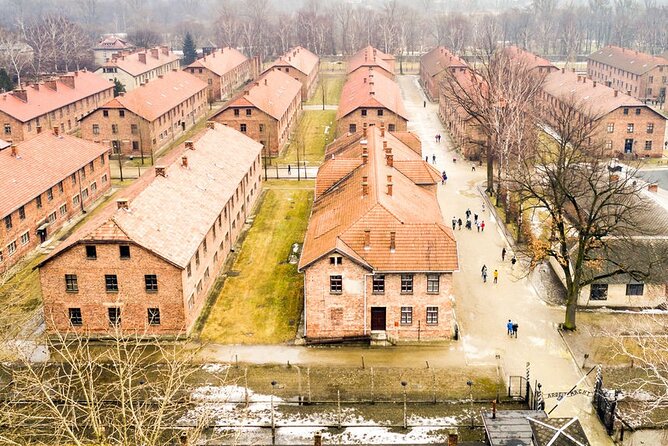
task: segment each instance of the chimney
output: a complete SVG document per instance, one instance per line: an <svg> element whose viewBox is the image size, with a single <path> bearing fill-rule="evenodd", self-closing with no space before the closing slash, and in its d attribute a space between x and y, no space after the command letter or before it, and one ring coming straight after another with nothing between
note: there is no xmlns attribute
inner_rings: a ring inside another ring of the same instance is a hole
<svg viewBox="0 0 668 446"><path fill-rule="evenodd" d="M16 157L18 157L18 147L16 143L12 143L11 146L11 156Z"/></svg>
<svg viewBox="0 0 668 446"><path fill-rule="evenodd" d="M384 123L381 122L380 127L380 135L381 137L385 137L385 130Z"/></svg>
<svg viewBox="0 0 668 446"><path fill-rule="evenodd" d="M183 155L181 158L182 164L181 162L182 167L188 168L188 160L187 156Z"/></svg>
<svg viewBox="0 0 668 446"><path fill-rule="evenodd" d="M363 123L363 137L365 137L366 139L367 133L367 123Z"/></svg>
<svg viewBox="0 0 668 446"><path fill-rule="evenodd" d="M189 140L187 141L185 141L185 148L190 150L194 150L194 145L193 141Z"/></svg>
<svg viewBox="0 0 668 446"><path fill-rule="evenodd" d="M387 154L386 157L387 166L389 167L393 167L393 155L391 152ZM390 194L391 196L391 193Z"/></svg>
<svg viewBox="0 0 668 446"><path fill-rule="evenodd" d="M364 232L364 248L365 250L369 250L370 248L370 232L372 232L368 229L365 229Z"/></svg>
<svg viewBox="0 0 668 446"><path fill-rule="evenodd" d="M458 444L458 435L455 433L449 433L448 436L448 446L457 446Z"/></svg>
<svg viewBox="0 0 668 446"><path fill-rule="evenodd" d="M390 252L395 252L396 244L396 233L395 231L391 231L390 234Z"/></svg>
<svg viewBox="0 0 668 446"><path fill-rule="evenodd" d="M36 89L34 90L39 91L40 85L39 83L34 83L36 84L31 85L33 89Z"/></svg>
<svg viewBox="0 0 668 446"><path fill-rule="evenodd" d="M265 77L264 81L264 85L267 86L267 80Z"/></svg>
<svg viewBox="0 0 668 446"><path fill-rule="evenodd" d="M54 91L57 91L57 84L55 79L47 79L49 80L45 80L44 83L45 87L46 87Z"/></svg>
<svg viewBox="0 0 668 446"><path fill-rule="evenodd" d="M618 90L614 90L614 97L618 97Z"/></svg>
<svg viewBox="0 0 668 446"><path fill-rule="evenodd" d="M632 92L631 92L630 88L628 91L627 89L627 95L629 95L630 96Z"/></svg>
<svg viewBox="0 0 668 446"><path fill-rule="evenodd" d="M160 165L158 166L156 166L155 169L156 177L161 176L161 177L165 177L165 167Z"/></svg>
<svg viewBox="0 0 668 446"><path fill-rule="evenodd" d="M40 134L42 130L42 127L40 126L36 126L37 135L38 134Z"/></svg>
<svg viewBox="0 0 668 446"><path fill-rule="evenodd" d="M387 140L384 140L383 143L383 149L386 153L388 151Z"/></svg>
<svg viewBox="0 0 668 446"><path fill-rule="evenodd" d="M150 51L152 57L156 59L159 59L159 49L157 48L151 48Z"/></svg>
<svg viewBox="0 0 668 446"><path fill-rule="evenodd" d="M363 196L367 196L368 194L368 178L367 176L363 176L362 179L362 194Z"/></svg>
<svg viewBox="0 0 668 446"><path fill-rule="evenodd" d="M260 84L257 80L254 84L255 86L259 86Z"/></svg>
<svg viewBox="0 0 668 446"><path fill-rule="evenodd" d="M215 129L215 122L213 121L207 121L206 124L206 128L209 129Z"/></svg>
<svg viewBox="0 0 668 446"><path fill-rule="evenodd" d="M243 91L244 96L250 95L249 94L249 90L244 90L244 93Z"/></svg>
<svg viewBox="0 0 668 446"><path fill-rule="evenodd" d="M140 63L146 64L146 53L144 52L140 52L142 53L138 53L138 59Z"/></svg>
<svg viewBox="0 0 668 446"><path fill-rule="evenodd" d="M125 198L120 198L116 200L117 204L117 209L128 209L128 200Z"/></svg>
<svg viewBox="0 0 668 446"><path fill-rule="evenodd" d="M658 193L658 184L656 183L652 183L648 185L648 190L649 192Z"/></svg>
<svg viewBox="0 0 668 446"><path fill-rule="evenodd" d="M169 54L169 48L166 46L161 46L160 48L163 55L168 56Z"/></svg>
<svg viewBox="0 0 668 446"><path fill-rule="evenodd" d="M367 164L368 160L368 149L366 145L362 145L362 156L361 154L363 164Z"/></svg>
<svg viewBox="0 0 668 446"><path fill-rule="evenodd" d="M74 75L63 75L60 77L60 81L64 84L70 88L74 89L75 87L75 82Z"/></svg>
<svg viewBox="0 0 668 446"><path fill-rule="evenodd" d="M12 95L20 100L24 102L28 101L27 95L27 91L24 89L20 88L12 91Z"/></svg>
<svg viewBox="0 0 668 446"><path fill-rule="evenodd" d="M163 79L164 77L164 75L163 74L159 74L158 77L158 79Z"/></svg>
<svg viewBox="0 0 668 446"><path fill-rule="evenodd" d="M562 68L561 70L562 74L565 73L565 68Z"/></svg>
<svg viewBox="0 0 668 446"><path fill-rule="evenodd" d="M58 126L54 126L53 129L53 134L56 136L60 135L59 134L59 128Z"/></svg>
<svg viewBox="0 0 668 446"><path fill-rule="evenodd" d="M579 74L577 77L577 82L580 82L581 81L581 77Z"/></svg>
<svg viewBox="0 0 668 446"><path fill-rule="evenodd" d="M597 84L597 82L595 81L593 81L593 87L595 88Z"/></svg>
<svg viewBox="0 0 668 446"><path fill-rule="evenodd" d="M363 83L367 84L365 83L367 83L367 79L365 76L363 79Z"/></svg>
<svg viewBox="0 0 668 446"><path fill-rule="evenodd" d="M387 175L387 194L390 196L394 195L393 194L393 190L392 175Z"/></svg>
<svg viewBox="0 0 668 446"><path fill-rule="evenodd" d="M373 81L369 81L368 83L371 88L374 86L374 82Z"/></svg>

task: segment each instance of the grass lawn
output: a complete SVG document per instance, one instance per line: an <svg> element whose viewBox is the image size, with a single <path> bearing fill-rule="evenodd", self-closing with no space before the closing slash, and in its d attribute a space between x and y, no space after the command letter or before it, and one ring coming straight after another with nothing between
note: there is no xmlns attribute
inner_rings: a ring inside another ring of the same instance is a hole
<svg viewBox="0 0 668 446"><path fill-rule="evenodd" d="M0 304L3 309L0 315L0 330L2 330L2 339L10 339L17 335L20 331L35 313L41 305L42 301L42 297L38 270L33 269L45 256L39 255L22 265L20 269L12 277L8 278L5 282L0 284Z"/></svg>
<svg viewBox="0 0 668 446"><path fill-rule="evenodd" d="M297 162L297 149L300 149L300 162L306 160L309 165L318 165L323 162L325 146L331 142L334 138L335 130L335 121L336 111L332 110L306 110L303 113L295 133L290 143L283 151L281 155L272 161L281 164L289 164Z"/></svg>
<svg viewBox="0 0 668 446"><path fill-rule="evenodd" d="M311 98L305 103L308 105L321 105L323 97L323 88L324 86L325 100L325 105L332 105L339 104L342 88L346 77L342 74L320 74L319 82Z"/></svg>
<svg viewBox="0 0 668 446"><path fill-rule="evenodd" d="M201 333L201 340L209 342L243 344L264 344L283 343L294 339L302 310L303 278L297 271L297 266L287 262L292 244L303 241L313 197L312 188L304 189L304 185L293 181L294 189L284 182L274 189L270 181L252 227L247 234L239 254L232 265L232 269L215 301Z"/></svg>

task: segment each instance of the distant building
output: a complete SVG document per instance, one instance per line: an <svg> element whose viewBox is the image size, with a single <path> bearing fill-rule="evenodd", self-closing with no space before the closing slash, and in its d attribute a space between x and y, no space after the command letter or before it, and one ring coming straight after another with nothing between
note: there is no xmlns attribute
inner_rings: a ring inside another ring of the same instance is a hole
<svg viewBox="0 0 668 446"><path fill-rule="evenodd" d="M133 156L148 156L174 140L190 129L207 110L206 83L184 71L172 71L146 83L140 87L110 100L82 120L81 125L81 137L88 140L99 142L108 147L116 154L120 153Z"/></svg>
<svg viewBox="0 0 668 446"><path fill-rule="evenodd" d="M151 80L155 79L174 70L180 69L180 60L178 56L170 51L168 47L162 46L130 53L124 52L113 54L109 60L105 62L94 72L111 81L118 80L123 84L128 92Z"/></svg>
<svg viewBox="0 0 668 446"><path fill-rule="evenodd" d="M365 126L370 127L384 125L390 132L407 130L407 113L405 109L398 84L386 76L378 75L378 71L370 68L365 70L359 69L349 75L343 87L339 106L337 112L337 134L354 133L360 130Z"/></svg>
<svg viewBox="0 0 668 446"><path fill-rule="evenodd" d="M507 54L510 59L520 61L528 67L528 68L536 70L539 74L547 74L559 70L558 67L554 66L551 62L539 56L516 46L508 46L503 48L503 51Z"/></svg>
<svg viewBox="0 0 668 446"><path fill-rule="evenodd" d="M94 63L97 67L102 65L115 54L126 51L129 51L133 49L133 45L127 41L125 35L107 34L93 47Z"/></svg>
<svg viewBox="0 0 668 446"><path fill-rule="evenodd" d="M306 101L311 96L317 85L319 76L319 57L305 48L299 46L291 49L272 63L269 69L274 70L282 71L291 76L302 83L302 101Z"/></svg>
<svg viewBox="0 0 668 446"><path fill-rule="evenodd" d="M257 58L251 59L247 58L244 54L233 48L228 47L218 50L214 50L183 69L204 82L208 84L207 93L209 101L218 101L229 96L240 86L246 82L256 77L259 69L259 62Z"/></svg>
<svg viewBox="0 0 668 446"><path fill-rule="evenodd" d="M608 46L588 56L587 64L587 76L591 79L609 87L627 94L643 102L664 103L668 84L668 62L665 58L614 46Z"/></svg>
<svg viewBox="0 0 668 446"><path fill-rule="evenodd" d="M53 131L45 131L31 139L11 146L4 144L0 151L0 272L12 267L40 244L49 238L69 220L85 211L92 202L104 194L110 188L110 178L107 148L73 136L61 134L57 126Z"/></svg>
<svg viewBox="0 0 668 446"><path fill-rule="evenodd" d="M436 193L441 173L422 159L419 146L410 147L401 140L414 141L414 135L388 132L379 126L337 139L327 150L325 162L319 169L316 181L316 194L298 269L305 274L304 304L305 312L305 337L310 340L355 337L368 337L379 341L430 340L450 338L453 334L455 322L452 311L452 273L458 269L457 245L451 229L444 224Z"/></svg>
<svg viewBox="0 0 668 446"><path fill-rule="evenodd" d="M394 56L384 53L377 49L371 46L367 46L356 53L349 58L347 66L347 74L352 75L358 71L367 72L372 69L379 74L394 80L395 60Z"/></svg>
<svg viewBox="0 0 668 446"><path fill-rule="evenodd" d="M185 333L191 330L206 302L206 298L259 195L261 186L261 145L232 129L213 123L192 142L186 142L185 148L171 153L124 191L122 198L107 206L68 238L39 265L47 330L65 332L75 330L85 334L103 335L118 328L127 333L170 335Z"/></svg>
<svg viewBox="0 0 668 446"><path fill-rule="evenodd" d="M546 76L540 99L540 107L546 120L549 124L550 111L560 103L565 101L575 103L582 114L594 120L599 126L599 135L609 156L621 156L662 157L664 148L666 125L666 118L637 99L573 72L559 70Z"/></svg>
<svg viewBox="0 0 668 446"><path fill-rule="evenodd" d="M302 84L286 73L275 70L269 70L254 82L227 103L212 119L236 129L259 142L268 149L268 155L277 155L287 142L301 110L301 90Z"/></svg>
<svg viewBox="0 0 668 446"><path fill-rule="evenodd" d="M94 110L101 104L113 98L113 84L101 78L93 73L82 70L46 80L33 84L20 87L11 92L0 94L0 124L2 128L0 135L4 140L16 143L33 138L43 131L50 131L55 127L59 128L60 133L69 133L78 130L80 120Z"/></svg>
<svg viewBox="0 0 668 446"><path fill-rule="evenodd" d="M420 81L427 96L433 101L439 101L440 85L445 75L446 70L454 71L467 69L466 63L443 46L438 46L422 56L420 60Z"/></svg>

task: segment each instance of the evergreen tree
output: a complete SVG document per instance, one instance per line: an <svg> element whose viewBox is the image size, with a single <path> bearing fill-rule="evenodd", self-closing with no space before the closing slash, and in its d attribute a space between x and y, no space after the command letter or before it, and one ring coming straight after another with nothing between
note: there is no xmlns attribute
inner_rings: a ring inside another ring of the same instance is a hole
<svg viewBox="0 0 668 446"><path fill-rule="evenodd" d="M121 93L125 93L126 89L123 83L118 80L119 79L114 78L114 97L118 97Z"/></svg>
<svg viewBox="0 0 668 446"><path fill-rule="evenodd" d="M3 91L10 91L12 90L14 86L12 81L10 77L4 68L0 68L0 89Z"/></svg>
<svg viewBox="0 0 668 446"><path fill-rule="evenodd" d="M191 64L197 59L197 55L195 41L189 31L185 35L183 42L183 53L184 57L183 61L186 66Z"/></svg>

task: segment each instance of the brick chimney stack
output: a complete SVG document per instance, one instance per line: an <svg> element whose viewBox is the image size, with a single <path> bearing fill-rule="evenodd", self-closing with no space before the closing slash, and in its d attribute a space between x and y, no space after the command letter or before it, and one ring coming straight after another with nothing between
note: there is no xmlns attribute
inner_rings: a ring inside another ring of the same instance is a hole
<svg viewBox="0 0 668 446"><path fill-rule="evenodd" d="M363 176L362 179L362 194L363 196L367 196L368 194L368 178L367 176Z"/></svg>
<svg viewBox="0 0 668 446"><path fill-rule="evenodd" d="M187 168L188 166L188 160L187 156L183 155L181 159L182 163L181 162L182 166L183 167Z"/></svg>
<svg viewBox="0 0 668 446"><path fill-rule="evenodd" d="M53 134L56 136L60 135L59 134L59 128L58 126L54 126L53 129Z"/></svg>
<svg viewBox="0 0 668 446"><path fill-rule="evenodd" d="M185 148L190 150L194 150L194 145L193 141L189 140L187 141L185 141Z"/></svg>
<svg viewBox="0 0 668 446"><path fill-rule="evenodd" d="M395 252L396 246L396 233L395 231L391 231L390 234L390 252Z"/></svg>
<svg viewBox="0 0 668 446"><path fill-rule="evenodd" d="M157 48L152 48L150 49L151 57L152 57L156 59L159 59L159 49Z"/></svg>
<svg viewBox="0 0 668 446"><path fill-rule="evenodd" d="M368 160L368 149L366 145L362 145L362 156L361 154L363 164L367 164Z"/></svg>
<svg viewBox="0 0 668 446"><path fill-rule="evenodd" d="M390 196L394 195L393 194L393 190L392 175L387 175L387 194Z"/></svg>
<svg viewBox="0 0 668 446"><path fill-rule="evenodd" d="M127 210L129 208L128 201L126 198L120 198L116 200L117 204L117 209L125 209Z"/></svg>
<svg viewBox="0 0 668 446"><path fill-rule="evenodd" d="M381 137L385 137L385 128L384 123L381 122L380 127L380 135Z"/></svg>
<svg viewBox="0 0 668 446"><path fill-rule="evenodd" d="M75 87L75 75L63 75L59 78L62 83L70 88L74 89Z"/></svg>
<svg viewBox="0 0 668 446"><path fill-rule="evenodd" d="M138 53L138 59L140 63L146 64L146 53L144 52L140 52L142 53Z"/></svg>
<svg viewBox="0 0 668 446"><path fill-rule="evenodd" d="M18 157L18 147L16 143L12 143L11 146L11 156L14 157Z"/></svg>
<svg viewBox="0 0 668 446"><path fill-rule="evenodd" d="M155 169L156 177L161 176L161 177L165 177L165 167L163 166L156 166Z"/></svg>
<svg viewBox="0 0 668 446"><path fill-rule="evenodd" d="M386 156L386 160L388 168L389 167L393 167L393 155L390 151ZM391 196L391 193L390 194Z"/></svg>
<svg viewBox="0 0 668 446"><path fill-rule="evenodd" d="M24 102L28 102L27 93L28 92L24 89L20 88L13 90L11 94L18 99Z"/></svg>

